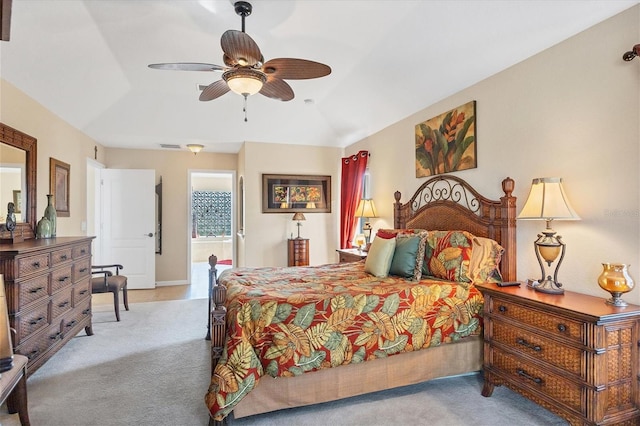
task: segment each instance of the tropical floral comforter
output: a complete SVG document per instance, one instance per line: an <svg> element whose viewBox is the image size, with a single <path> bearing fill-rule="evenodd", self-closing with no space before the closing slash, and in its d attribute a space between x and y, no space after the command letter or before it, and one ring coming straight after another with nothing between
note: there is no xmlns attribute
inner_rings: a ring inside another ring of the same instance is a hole
<svg viewBox="0 0 640 426"><path fill-rule="evenodd" d="M483 300L479 291L470 283L457 283L433 279L411 281L397 277L377 278L365 273L363 262L289 268L277 267L229 269L221 274L219 281L227 287L227 334L223 354L215 369L205 400L212 416L217 420L224 418L244 396L256 386L263 375L286 377L299 375L305 372L386 357L396 354L435 346L480 333Z"/></svg>

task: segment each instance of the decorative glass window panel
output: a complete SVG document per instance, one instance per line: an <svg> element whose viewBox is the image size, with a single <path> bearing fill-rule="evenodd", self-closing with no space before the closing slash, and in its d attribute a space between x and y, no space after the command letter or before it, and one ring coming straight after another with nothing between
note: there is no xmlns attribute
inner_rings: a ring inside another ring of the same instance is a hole
<svg viewBox="0 0 640 426"><path fill-rule="evenodd" d="M231 209L231 192L217 191L193 191L192 198L193 225L198 237L202 237L231 235L231 224L232 220Z"/></svg>

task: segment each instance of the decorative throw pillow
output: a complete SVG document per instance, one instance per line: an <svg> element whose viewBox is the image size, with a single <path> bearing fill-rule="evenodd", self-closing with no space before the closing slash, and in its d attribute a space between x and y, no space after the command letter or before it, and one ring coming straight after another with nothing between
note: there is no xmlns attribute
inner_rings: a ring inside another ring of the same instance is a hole
<svg viewBox="0 0 640 426"><path fill-rule="evenodd" d="M365 263L364 271L378 277L387 277L388 275L396 244L396 239L375 238L371 244Z"/></svg>
<svg viewBox="0 0 640 426"><path fill-rule="evenodd" d="M469 274L469 265L472 249L472 241L473 235L465 231L429 231L425 248L425 255L422 270L422 274L451 281L462 282L471 282Z"/></svg>
<svg viewBox="0 0 640 426"><path fill-rule="evenodd" d="M472 253L469 266L470 272L470 277L473 282L488 282L493 283L502 282L502 277L499 268L499 266L504 249L494 240L487 238L474 236L472 240Z"/></svg>
<svg viewBox="0 0 640 426"><path fill-rule="evenodd" d="M420 240L419 236L399 235L396 238L396 245L393 256L389 272L390 275L394 275L406 278L414 278L416 266L418 249L420 244Z"/></svg>
<svg viewBox="0 0 640 426"><path fill-rule="evenodd" d="M391 239L396 237L397 233L393 232L389 232L388 230L381 229L377 231L376 236L377 237L385 239Z"/></svg>

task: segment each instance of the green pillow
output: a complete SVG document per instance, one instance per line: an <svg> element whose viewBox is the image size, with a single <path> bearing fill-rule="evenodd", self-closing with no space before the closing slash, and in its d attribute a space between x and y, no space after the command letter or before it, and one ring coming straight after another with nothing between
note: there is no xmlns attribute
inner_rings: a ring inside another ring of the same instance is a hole
<svg viewBox="0 0 640 426"><path fill-rule="evenodd" d="M387 277L388 275L396 244L396 238L391 239L375 238L370 246L366 260L364 271L377 277Z"/></svg>
<svg viewBox="0 0 640 426"><path fill-rule="evenodd" d="M390 275L394 275L406 278L415 278L415 271L420 240L420 236L398 236L396 239L396 245L389 272Z"/></svg>

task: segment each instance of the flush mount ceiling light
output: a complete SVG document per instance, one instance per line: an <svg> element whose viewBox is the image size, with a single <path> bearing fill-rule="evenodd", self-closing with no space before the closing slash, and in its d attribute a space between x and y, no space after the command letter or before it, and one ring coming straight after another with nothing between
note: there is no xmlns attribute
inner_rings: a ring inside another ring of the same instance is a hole
<svg viewBox="0 0 640 426"><path fill-rule="evenodd" d="M194 153L194 155L200 152L204 147L204 145L198 144L187 144L186 146L190 151Z"/></svg>
<svg viewBox="0 0 640 426"><path fill-rule="evenodd" d="M232 91L244 97L245 103L248 96L258 93L270 98L288 102L294 98L293 90L284 79L310 79L322 77L331 73L331 68L324 64L308 60L292 58L282 58L272 59L266 62L257 44L250 36L245 33L245 18L251 14L253 5L244 1L239 1L234 3L235 12L241 17L242 25L242 31L228 30L221 36L221 43L224 66L204 63L167 63L149 64L150 68L166 70L174 70L218 72L223 72L221 79L210 84L203 89L199 99L203 101L210 101ZM245 122L246 118L246 104L245 106Z"/></svg>

